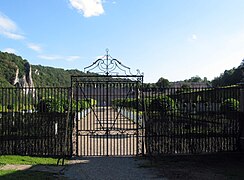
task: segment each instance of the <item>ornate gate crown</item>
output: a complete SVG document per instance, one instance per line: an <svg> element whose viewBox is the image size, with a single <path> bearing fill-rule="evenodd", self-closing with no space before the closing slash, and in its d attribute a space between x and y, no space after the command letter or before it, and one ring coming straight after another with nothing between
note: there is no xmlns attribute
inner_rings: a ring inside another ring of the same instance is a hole
<svg viewBox="0 0 244 180"><path fill-rule="evenodd" d="M90 72L93 70L97 69L100 71L98 72L94 72L100 74L104 74L108 76L111 75L116 74L114 75L119 75L119 73L117 70L124 73L124 75L133 75L130 70L130 68L124 65L118 60L111 57L108 52L110 51L107 49L106 48L106 53L103 57L98 59L89 66L88 66L84 68L84 72ZM141 75L141 74L139 70L137 70L137 75Z"/></svg>

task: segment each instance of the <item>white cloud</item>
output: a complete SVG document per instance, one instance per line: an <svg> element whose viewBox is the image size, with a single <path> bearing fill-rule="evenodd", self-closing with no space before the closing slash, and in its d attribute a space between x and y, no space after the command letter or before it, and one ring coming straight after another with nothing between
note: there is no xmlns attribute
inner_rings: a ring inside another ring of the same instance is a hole
<svg viewBox="0 0 244 180"><path fill-rule="evenodd" d="M28 43L27 46L31 49L37 52L41 52L42 51L42 47L40 45L33 43Z"/></svg>
<svg viewBox="0 0 244 180"><path fill-rule="evenodd" d="M74 61L81 58L80 56L69 56L65 59L67 59L67 61Z"/></svg>
<svg viewBox="0 0 244 180"><path fill-rule="evenodd" d="M196 34L192 34L188 39L188 41L192 42L197 40L198 39Z"/></svg>
<svg viewBox="0 0 244 180"><path fill-rule="evenodd" d="M42 59L49 60L57 60L62 59L62 57L57 55L39 55L38 57Z"/></svg>
<svg viewBox="0 0 244 180"><path fill-rule="evenodd" d="M103 4L102 6L102 1L100 0L69 0L70 3L72 7L76 9L78 12L82 13L84 17L87 17L98 16L104 13Z"/></svg>
<svg viewBox="0 0 244 180"><path fill-rule="evenodd" d="M15 31L17 28L16 24L10 19L6 16L4 14L0 13L0 25L1 29L3 29L7 31Z"/></svg>
<svg viewBox="0 0 244 180"><path fill-rule="evenodd" d="M106 0L102 0L102 4L109 3L116 4L116 1L115 0L111 2L111 1Z"/></svg>
<svg viewBox="0 0 244 180"><path fill-rule="evenodd" d="M14 21L13 21L5 15L0 12L0 34L1 34L8 38L16 40L24 39L25 37L18 32L18 28Z"/></svg>
<svg viewBox="0 0 244 180"><path fill-rule="evenodd" d="M196 34L192 34L192 38L190 39L194 40L197 40L197 38Z"/></svg>
<svg viewBox="0 0 244 180"><path fill-rule="evenodd" d="M13 54L16 54L17 51L15 49L11 48L7 48L1 51L11 53Z"/></svg>
<svg viewBox="0 0 244 180"><path fill-rule="evenodd" d="M11 39L18 40L25 39L25 37L19 34L14 33L10 32L4 32L3 30L2 34ZM1 34L1 30L0 32Z"/></svg>
<svg viewBox="0 0 244 180"><path fill-rule="evenodd" d="M70 61L68 62L74 61L81 58L80 56L68 56L54 55L39 55L38 57L42 59L49 60L63 60Z"/></svg>

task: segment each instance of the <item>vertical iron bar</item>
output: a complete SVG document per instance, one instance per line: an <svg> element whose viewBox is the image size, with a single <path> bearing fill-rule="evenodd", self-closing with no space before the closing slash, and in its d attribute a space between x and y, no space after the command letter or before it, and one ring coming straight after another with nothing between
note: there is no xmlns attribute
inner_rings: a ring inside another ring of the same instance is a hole
<svg viewBox="0 0 244 180"><path fill-rule="evenodd" d="M107 137L106 135L107 139L107 157L109 154L109 124L108 119L109 121L108 117L109 119L108 105L109 103L108 102L109 98L108 100L109 93L108 95L109 91L108 90L109 86L108 79L106 81L106 127L107 125L106 129L106 133Z"/></svg>
<svg viewBox="0 0 244 180"><path fill-rule="evenodd" d="M138 92L139 90L138 85L138 81L136 81L136 88L137 86L136 91L136 136L137 150L136 154L138 157L139 153L139 128L138 130L139 126L138 123L139 123L138 119L139 121L139 92Z"/></svg>
<svg viewBox="0 0 244 180"><path fill-rule="evenodd" d="M76 78L75 87L76 88L75 99L76 99L75 106L76 104L75 109L76 107L75 111L75 115L76 131L76 152L77 156L79 154L78 150L78 146L82 146L82 142L81 140L80 142L81 144L79 144L79 140L78 133L79 133L78 122L78 104L79 96L78 98L79 92L79 87L77 79Z"/></svg>

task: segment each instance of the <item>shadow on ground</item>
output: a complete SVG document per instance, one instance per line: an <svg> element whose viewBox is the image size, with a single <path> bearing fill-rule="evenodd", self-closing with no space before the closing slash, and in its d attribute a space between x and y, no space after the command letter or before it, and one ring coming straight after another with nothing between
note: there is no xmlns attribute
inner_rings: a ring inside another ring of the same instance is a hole
<svg viewBox="0 0 244 180"><path fill-rule="evenodd" d="M36 179L34 180L51 179L65 179L62 175L62 171L64 168L64 166L44 165L7 165L3 167L1 167L0 175L0 179L11 179L15 180L20 179L31 180Z"/></svg>
<svg viewBox="0 0 244 180"><path fill-rule="evenodd" d="M153 172L152 168L142 168L144 163L148 163L148 160L142 158L130 157L108 157L86 157L70 159L68 165L62 166L38 165L30 166L32 165L24 165L20 166L16 165L5 165L6 169L0 168L5 174L0 174L0 179L60 179L64 179L95 180L120 180L124 179L129 180L137 180L158 179ZM19 170L11 170L15 168Z"/></svg>
<svg viewBox="0 0 244 180"><path fill-rule="evenodd" d="M160 179L169 179L191 180L195 179L202 180L208 180L213 179L217 180L228 179L244 179L244 153L215 153L217 154L199 155L174 155L150 157L92 157L71 159L68 165L64 166L36 165L20 170L8 170L0 171L0 179L36 179L34 180L43 179L83 179L87 180L91 179L102 180L104 179L109 180L124 179L128 180L131 179L135 180ZM5 171L5 174L1 173Z"/></svg>
<svg viewBox="0 0 244 180"><path fill-rule="evenodd" d="M204 180L213 179L217 180L228 179L244 179L244 153L215 153L217 154L199 155L178 155L174 156L172 155L155 157L147 158L150 159L150 163L144 165L144 167L154 167L159 177L165 177L169 179L193 180L197 179Z"/></svg>

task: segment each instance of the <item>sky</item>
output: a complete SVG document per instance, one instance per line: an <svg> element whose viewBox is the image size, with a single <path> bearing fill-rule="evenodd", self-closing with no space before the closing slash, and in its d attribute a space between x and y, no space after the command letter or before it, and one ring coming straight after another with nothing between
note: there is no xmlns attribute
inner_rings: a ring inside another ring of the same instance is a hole
<svg viewBox="0 0 244 180"><path fill-rule="evenodd" d="M244 0L239 0L0 0L0 51L13 53L26 59L32 64L68 69L78 69L82 71L100 57L106 54L106 49L109 48L109 54L130 68L132 73L136 74L137 69L144 73L144 81L154 83L161 77L174 81L185 80L197 75L201 77L207 77L209 81L221 74L224 70L239 66L244 56Z"/></svg>

